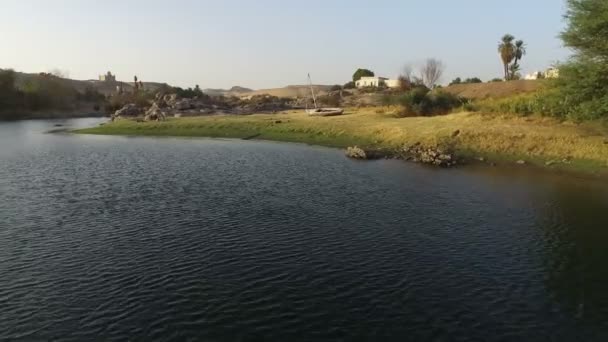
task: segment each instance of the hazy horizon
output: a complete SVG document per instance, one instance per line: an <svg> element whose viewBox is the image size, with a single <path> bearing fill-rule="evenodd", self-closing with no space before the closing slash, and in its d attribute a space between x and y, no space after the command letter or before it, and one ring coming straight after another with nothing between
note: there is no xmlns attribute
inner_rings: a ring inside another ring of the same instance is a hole
<svg viewBox="0 0 608 342"><path fill-rule="evenodd" d="M33 73L59 69L67 71L72 79L93 79L109 70L116 74L119 80L130 81L134 75L147 82L163 82L184 87L199 85L203 88L229 88L236 85L255 89L281 87L292 84L304 84L309 72L316 84L342 84L348 81L356 68L370 68L380 76L397 77L405 64L417 64L430 56L444 61L446 70L441 83L446 83L456 77L479 77L485 80L501 76L502 67L496 48L501 36L508 32L527 42L528 54L521 62L523 74L544 69L569 55L557 37L563 26L564 1L550 0L529 1L515 0L505 6L497 1L467 0L456 3L444 1L439 4L416 0L405 3L397 1L335 1L329 4L318 0L286 4L277 0L270 0L253 3L242 1L209 2L181 1L177 4L157 1L109 1L95 3L66 0L59 5L40 1L8 1L3 4L3 19L0 24L5 51L0 56L0 68L12 68L18 71Z"/></svg>

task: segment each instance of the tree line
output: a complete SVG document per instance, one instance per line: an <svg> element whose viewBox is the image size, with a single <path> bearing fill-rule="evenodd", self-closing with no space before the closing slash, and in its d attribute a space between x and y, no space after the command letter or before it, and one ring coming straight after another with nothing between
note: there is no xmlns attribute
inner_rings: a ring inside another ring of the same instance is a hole
<svg viewBox="0 0 608 342"><path fill-rule="evenodd" d="M71 109L75 102L80 102L99 103L105 100L105 97L92 88L88 88L81 92L78 91L56 75L51 73L42 73L36 77L25 80L21 86L17 87L17 74L11 69L0 70L0 119L15 119L23 116L24 112L31 112L51 109L64 110Z"/></svg>

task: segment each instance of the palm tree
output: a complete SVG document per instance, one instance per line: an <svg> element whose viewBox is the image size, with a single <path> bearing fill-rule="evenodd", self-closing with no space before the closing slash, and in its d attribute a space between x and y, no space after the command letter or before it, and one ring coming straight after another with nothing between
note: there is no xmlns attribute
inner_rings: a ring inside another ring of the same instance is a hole
<svg viewBox="0 0 608 342"><path fill-rule="evenodd" d="M509 76L509 80L516 80L520 79L521 75L519 73L521 69L519 64L516 62L508 66L510 74Z"/></svg>
<svg viewBox="0 0 608 342"><path fill-rule="evenodd" d="M518 61L522 59L522 58L526 53L526 46L523 40L518 40L515 42L514 55L514 64L518 65ZM514 78L515 74L511 73L511 78Z"/></svg>
<svg viewBox="0 0 608 342"><path fill-rule="evenodd" d="M505 80L509 80L509 64L515 59L515 55L516 47L513 42L515 39L515 37L509 34L505 34L502 38L498 46L498 51L500 55L501 59L503 63L504 69Z"/></svg>

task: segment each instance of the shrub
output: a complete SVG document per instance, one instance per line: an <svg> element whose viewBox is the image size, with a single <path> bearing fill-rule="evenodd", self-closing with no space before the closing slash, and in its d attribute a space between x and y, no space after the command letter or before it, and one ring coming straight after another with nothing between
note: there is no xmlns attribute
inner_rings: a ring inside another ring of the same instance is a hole
<svg viewBox="0 0 608 342"><path fill-rule="evenodd" d="M338 91L342 90L342 86L338 85L333 85L332 87L331 85L330 91Z"/></svg>
<svg viewBox="0 0 608 342"><path fill-rule="evenodd" d="M319 96L317 99L318 102L323 105L333 107L339 107L341 103L341 98L339 94L329 94L331 95L327 95Z"/></svg>
<svg viewBox="0 0 608 342"><path fill-rule="evenodd" d="M83 93L78 93L77 95L77 99L81 101L90 102L101 102L105 100L105 96L93 88L91 87L87 87Z"/></svg>
<svg viewBox="0 0 608 342"><path fill-rule="evenodd" d="M11 109L15 107L19 101L17 91L15 87L15 83L16 75L14 71L9 69L10 70L0 70L0 110L5 109Z"/></svg>
<svg viewBox="0 0 608 342"><path fill-rule="evenodd" d="M463 83L471 84L476 83L482 83L482 80L476 77L472 77L474 78L467 78Z"/></svg>
<svg viewBox="0 0 608 342"><path fill-rule="evenodd" d="M351 81L349 82L348 82L343 85L343 89L352 89L356 88L356 86L355 82Z"/></svg>
<svg viewBox="0 0 608 342"><path fill-rule="evenodd" d="M499 78L494 78L490 80L489 83L502 82L503 82L503 79Z"/></svg>
<svg viewBox="0 0 608 342"><path fill-rule="evenodd" d="M145 92L140 92L136 94L130 93L126 93L114 95L110 98L108 103L106 106L106 111L112 112L117 110L130 103L134 103L137 107L142 108L149 106L153 98L152 94Z"/></svg>
<svg viewBox="0 0 608 342"><path fill-rule="evenodd" d="M449 85L454 85L463 83L462 82L462 81L460 77L458 77L456 78L449 83Z"/></svg>
<svg viewBox="0 0 608 342"><path fill-rule="evenodd" d="M594 119L608 116L608 37L605 33L608 26L608 7L605 0L568 0L567 5L568 9L565 17L568 21L567 29L560 35L565 45L574 51L573 57L566 63L559 66L559 77L550 83L553 89L544 101L550 106L552 115L563 116L576 120Z"/></svg>
<svg viewBox="0 0 608 342"><path fill-rule="evenodd" d="M40 76L27 81L23 86L23 90L25 102L25 106L29 109L36 110L51 108L56 109L66 109L70 107L78 97L79 93L71 86L63 80L53 76Z"/></svg>
<svg viewBox="0 0 608 342"><path fill-rule="evenodd" d="M384 105L398 105L402 108L400 116L424 116L444 114L448 113L455 108L463 105L466 101L457 96L440 90L431 92L427 87L417 87L406 93L401 95L387 95L383 96L382 101Z"/></svg>

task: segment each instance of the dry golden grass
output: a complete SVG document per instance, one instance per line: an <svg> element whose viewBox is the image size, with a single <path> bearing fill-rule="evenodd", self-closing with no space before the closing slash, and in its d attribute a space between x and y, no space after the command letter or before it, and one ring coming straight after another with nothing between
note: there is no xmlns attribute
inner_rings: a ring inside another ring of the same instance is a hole
<svg viewBox="0 0 608 342"><path fill-rule="evenodd" d="M449 86L442 89L455 95L475 100L488 98L497 99L505 98L511 96L536 92L542 88L544 82L541 80L519 80L515 81L467 84L458 84Z"/></svg>
<svg viewBox="0 0 608 342"><path fill-rule="evenodd" d="M584 124L562 123L550 118L462 113L431 117L396 118L397 108L372 108L346 110L345 115L332 117L310 117L302 111L290 111L278 114L262 114L243 116L213 116L171 119L165 122L138 123L130 120L124 120L98 127L79 131L83 133L104 134L196 136L247 138L302 142L321 145L341 147L356 145L363 147L396 149L416 143L427 145L450 143L463 155L489 157L495 160L511 160L523 159L540 164L550 160L572 160L570 165L579 163L581 167L605 168L608 162L608 127L599 123L588 123Z"/></svg>

